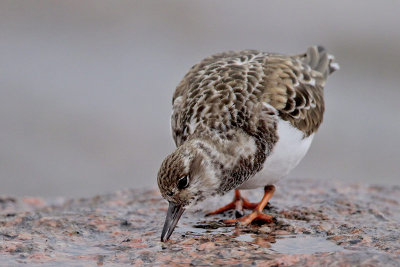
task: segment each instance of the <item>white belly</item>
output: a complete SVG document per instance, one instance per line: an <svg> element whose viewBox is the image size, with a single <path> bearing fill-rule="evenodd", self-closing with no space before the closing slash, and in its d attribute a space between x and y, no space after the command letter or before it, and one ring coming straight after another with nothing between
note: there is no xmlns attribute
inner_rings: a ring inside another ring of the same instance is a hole
<svg viewBox="0 0 400 267"><path fill-rule="evenodd" d="M279 179L287 175L293 168L297 166L308 150L311 144L314 134L310 135L309 137L303 138L303 133L294 127L288 122L281 119L278 123L278 132L279 140L275 145L271 153L267 158L261 171L237 188L240 189L252 189L276 183Z"/></svg>

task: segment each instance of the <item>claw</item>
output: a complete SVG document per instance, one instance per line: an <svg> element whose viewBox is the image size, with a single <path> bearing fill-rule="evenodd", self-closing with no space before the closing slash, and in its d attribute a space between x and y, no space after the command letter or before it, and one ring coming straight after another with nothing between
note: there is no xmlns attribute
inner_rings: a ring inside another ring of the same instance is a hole
<svg viewBox="0 0 400 267"><path fill-rule="evenodd" d="M234 198L232 202L214 211L207 213L206 216L214 215L223 213L226 211L231 210L235 210L235 214L236 218L241 218L244 214L243 210L246 209L252 209L256 208L258 204L249 202L247 199L241 196L239 190L235 190L235 194Z"/></svg>
<svg viewBox="0 0 400 267"><path fill-rule="evenodd" d="M255 210L251 214L244 216L240 218L234 219L227 219L223 221L224 223L229 224L238 224L242 226L246 226L250 224L254 221L261 221L265 223L270 223L273 221L273 217L271 216Z"/></svg>
<svg viewBox="0 0 400 267"><path fill-rule="evenodd" d="M238 217L238 215L236 219L228 219L224 220L224 223L229 224L237 224L237 223L243 226L246 226L250 224L254 221L262 221L265 223L270 223L273 221L273 217L262 212L265 207L268 203L271 198L272 198L273 194L275 191L275 187L272 185L268 186L267 185L264 189L265 192L263 197L259 204L257 204L255 208L251 214L244 216ZM236 194L235 192L235 196L236 198Z"/></svg>

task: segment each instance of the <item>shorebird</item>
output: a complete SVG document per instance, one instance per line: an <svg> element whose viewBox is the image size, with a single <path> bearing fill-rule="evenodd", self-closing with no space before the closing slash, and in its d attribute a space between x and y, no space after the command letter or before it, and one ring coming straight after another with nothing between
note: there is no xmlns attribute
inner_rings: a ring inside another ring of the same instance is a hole
<svg viewBox="0 0 400 267"><path fill-rule="evenodd" d="M235 189L235 196L233 202L208 214L218 214L230 209L236 209L240 215L243 209L253 209L249 215L225 220L226 223L238 223L246 226L256 220L270 222L272 217L262 212L275 191L274 184L292 170L305 155L323 119L324 107L323 90L328 75L340 68L333 58L322 46L311 46L305 53L293 56L252 50L219 53L206 58L191 68L177 87L172 99L173 111L171 119L172 133L177 149L162 162L158 175L158 184L161 194L169 203L167 214L160 241L168 240L184 210L188 207L211 196L224 194ZM258 204L250 203L240 195L239 189L253 189L264 186L265 195Z"/></svg>

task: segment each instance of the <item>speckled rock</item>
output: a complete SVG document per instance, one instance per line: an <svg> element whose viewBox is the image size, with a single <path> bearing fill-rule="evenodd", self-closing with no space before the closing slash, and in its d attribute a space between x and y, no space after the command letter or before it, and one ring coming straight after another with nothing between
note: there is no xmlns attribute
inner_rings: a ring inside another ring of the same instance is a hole
<svg viewBox="0 0 400 267"><path fill-rule="evenodd" d="M160 243L160 234L167 208L167 204L155 190L127 190L91 198L66 200L62 199L48 200L37 198L24 198L0 197L0 262L4 265L38 264L51 266L60 264L67 265L162 265L175 266L211 264L218 265L245 265L268 266L308 265L312 266L329 265L348 266L352 265L389 266L400 266L400 186L374 186L336 183L326 181L285 179L278 185L276 193L265 211L275 217L274 222L266 225L253 225L249 227L226 226L219 220L233 216L230 212L218 216L204 217L205 212L215 208L222 203L230 201L231 194L217 200L210 200L184 214L169 242ZM246 192L247 196L254 201L261 198L262 190Z"/></svg>

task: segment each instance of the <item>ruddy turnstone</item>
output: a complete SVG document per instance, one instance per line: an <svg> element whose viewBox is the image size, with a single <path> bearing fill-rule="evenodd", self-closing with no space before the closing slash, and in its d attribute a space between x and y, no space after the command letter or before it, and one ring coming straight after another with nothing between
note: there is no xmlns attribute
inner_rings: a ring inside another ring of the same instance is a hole
<svg viewBox="0 0 400 267"><path fill-rule="evenodd" d="M323 118L324 109L323 88L328 75L340 67L322 46L311 46L306 53L293 56L250 50L220 53L206 58L191 68L177 87L173 97L173 111L171 119L172 133L177 149L164 160L158 174L158 186L163 197L170 203L160 241L168 240L185 208L214 195L222 195L235 188L235 196L233 202L208 214L216 214L231 209L253 209L252 214L234 219L225 220L226 224L239 222L245 226L255 220L271 221L271 216L261 213L275 191L274 184L292 170L305 155ZM240 196L239 189L252 189L264 186L265 194L259 204L253 204Z"/></svg>

